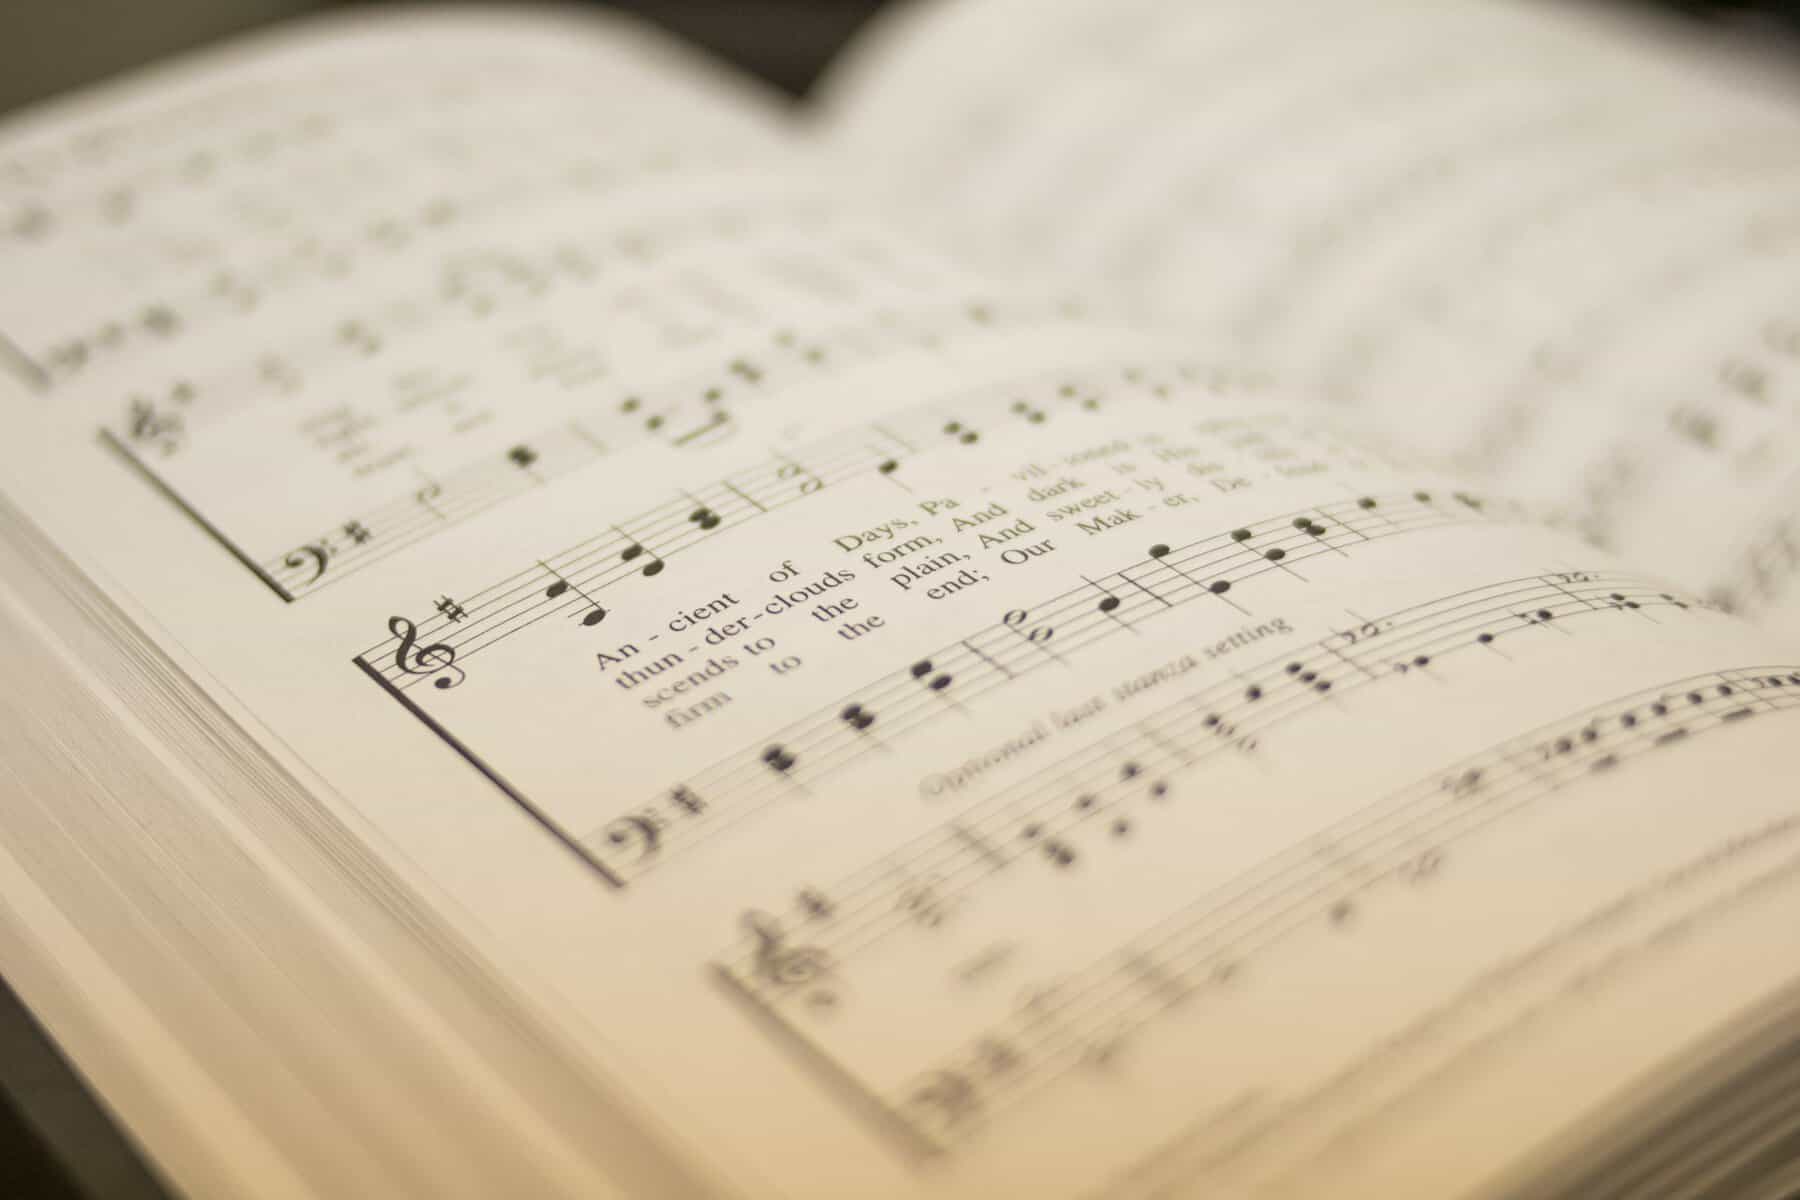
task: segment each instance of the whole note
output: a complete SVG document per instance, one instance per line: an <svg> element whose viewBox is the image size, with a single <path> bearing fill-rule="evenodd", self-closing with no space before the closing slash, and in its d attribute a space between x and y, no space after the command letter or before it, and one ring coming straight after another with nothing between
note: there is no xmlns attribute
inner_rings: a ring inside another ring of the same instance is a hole
<svg viewBox="0 0 1800 1200"><path fill-rule="evenodd" d="M447 643L437 643L417 648L418 630L412 622L397 615L387 622L390 633L400 640L394 658L395 667L408 675L423 676L436 676L432 683L439 689L448 689L460 685L466 678L466 672L455 666L456 650Z"/></svg>
<svg viewBox="0 0 1800 1200"><path fill-rule="evenodd" d="M811 494L823 489L823 482L796 462L788 461L777 467L776 477L783 481L798 481L798 491L802 494Z"/></svg>
<svg viewBox="0 0 1800 1200"><path fill-rule="evenodd" d="M836 907L831 898L814 888L802 888L797 895L797 904L809 920L825 920L835 915Z"/></svg>

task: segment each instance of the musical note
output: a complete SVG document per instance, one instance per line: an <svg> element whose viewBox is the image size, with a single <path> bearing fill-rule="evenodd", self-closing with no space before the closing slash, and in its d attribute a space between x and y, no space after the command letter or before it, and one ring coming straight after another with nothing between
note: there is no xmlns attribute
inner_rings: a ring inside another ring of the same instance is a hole
<svg viewBox="0 0 1800 1200"><path fill-rule="evenodd" d="M800 494L809 494L822 490L824 483L798 463L791 460L784 460L776 471L777 478L784 481L798 480L798 490Z"/></svg>
<svg viewBox="0 0 1800 1200"><path fill-rule="evenodd" d="M951 914L953 905L942 896L938 880L928 879L910 882L903 886L896 898L896 908L913 923L926 929L935 929L941 926Z"/></svg>
<svg viewBox="0 0 1800 1200"><path fill-rule="evenodd" d="M1059 838L1052 837L1044 840L1042 844L1043 853L1052 865L1060 869L1066 869L1072 867L1079 856L1070 844Z"/></svg>
<svg viewBox="0 0 1800 1200"><path fill-rule="evenodd" d="M466 680L466 674L455 665L456 653L454 647L442 642L416 648L418 631L412 622L400 616L390 617L388 628L393 637L399 639L394 656L395 666L409 676L434 676L433 685L440 690L454 688Z"/></svg>
<svg viewBox="0 0 1800 1200"><path fill-rule="evenodd" d="M975 1046L973 1056L976 1063L987 1075L1007 1075L1019 1069L1025 1058L1016 1046L1002 1039L990 1036L982 1038Z"/></svg>
<svg viewBox="0 0 1800 1200"><path fill-rule="evenodd" d="M182 324L180 317L175 311L166 305L157 304L147 307L140 315L139 321L147 333L160 337L171 337L180 331Z"/></svg>
<svg viewBox="0 0 1800 1200"><path fill-rule="evenodd" d="M1478 791L1483 784L1484 774L1479 767L1471 767L1444 780L1442 789L1454 797L1467 797Z"/></svg>
<svg viewBox="0 0 1800 1200"><path fill-rule="evenodd" d="M766 748L761 756L763 762L776 772L784 774L792 769L796 762L796 757L780 745L773 745Z"/></svg>
<svg viewBox="0 0 1800 1200"><path fill-rule="evenodd" d="M613 530L629 543L620 553L620 562L630 564L647 555L651 559L640 568L640 573L645 577L654 577L661 573L664 568L664 562L659 556L647 550L643 544L631 539L615 526Z"/></svg>
<svg viewBox="0 0 1800 1200"><path fill-rule="evenodd" d="M1041 624L1029 629L1025 628L1029 618L1029 612L1015 609L1007 612L1002 618L1003 625L1021 634L1027 642L1041 646L1053 638L1055 631L1054 627L1046 624Z"/></svg>
<svg viewBox="0 0 1800 1200"><path fill-rule="evenodd" d="M1425 851L1401 864L1398 870L1400 877L1407 882L1414 885L1421 885L1428 882L1439 874L1444 860L1443 852L1435 849Z"/></svg>
<svg viewBox="0 0 1800 1200"><path fill-rule="evenodd" d="M590 606L581 618L581 625L591 627L600 623L608 612L577 586L545 563L539 562L539 566L555 578L545 587L544 594L547 599L556 600L573 591Z"/></svg>
<svg viewBox="0 0 1800 1200"><path fill-rule="evenodd" d="M1319 692L1329 691L1332 686L1331 681L1322 677L1318 671L1308 668L1303 662L1289 662L1285 668L1285 673L1302 685L1309 686Z"/></svg>
<svg viewBox="0 0 1800 1200"><path fill-rule="evenodd" d="M867 730L875 721L874 715L865 710L861 703L852 703L843 709L840 714L840 718L852 728L859 732Z"/></svg>

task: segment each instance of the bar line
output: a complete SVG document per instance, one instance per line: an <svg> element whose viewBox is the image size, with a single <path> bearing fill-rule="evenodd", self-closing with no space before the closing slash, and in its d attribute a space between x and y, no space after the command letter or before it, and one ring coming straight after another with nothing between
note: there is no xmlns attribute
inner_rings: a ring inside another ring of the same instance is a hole
<svg viewBox="0 0 1800 1200"><path fill-rule="evenodd" d="M596 873L613 889L624 890L625 882L515 787L388 680L359 654L352 661L424 725L485 777L523 812Z"/></svg>

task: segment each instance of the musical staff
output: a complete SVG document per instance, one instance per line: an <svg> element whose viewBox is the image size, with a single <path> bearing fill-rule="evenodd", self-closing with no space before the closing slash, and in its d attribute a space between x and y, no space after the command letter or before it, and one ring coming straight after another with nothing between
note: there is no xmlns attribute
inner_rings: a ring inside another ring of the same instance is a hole
<svg viewBox="0 0 1800 1200"><path fill-rule="evenodd" d="M897 926L880 894L894 876L935 878L942 895L959 898L1018 862L1042 861L1061 868L1075 864L1081 836L1104 843L1125 837L1159 805L1180 797L1173 778L1220 753L1255 753L1268 734L1327 701L1369 686L1398 683L1460 653L1489 649L1501 640L1550 624L1609 614L1638 616L1655 609L1690 610L1693 603L1631 578L1593 576L1573 585L1547 575L1497 583L1385 615L1250 667L1144 717L1129 728L958 814L955 822L895 852L861 874L828 890L843 917L834 929L833 951L845 957L875 942Z"/></svg>
<svg viewBox="0 0 1800 1200"><path fill-rule="evenodd" d="M593 595L639 572L620 568L653 546L660 563L723 529L735 528L856 478L899 476L901 464L931 453L954 453L957 443L935 444L929 432L942 427L944 404L930 403L869 426L791 452L774 454L753 468L726 477L718 483L637 514L523 572L470 594L463 602L470 619L452 638L466 659L492 643L563 611L540 585L541 570L552 567ZM429 508L421 501L401 529L428 526L437 519L429 510L458 511L443 489L431 492ZM954 403L959 411L998 409L1009 404L1017 383L982 398L963 398ZM1088 392L1078 392L1065 411L1087 415L1105 411ZM386 642L369 646L359 655L372 661L388 657ZM418 627L434 635L448 633L442 621L423 619ZM350 548L341 546L329 553L350 554ZM310 571L310 559L299 564ZM1040 631L1039 642L1051 635Z"/></svg>
<svg viewBox="0 0 1800 1200"><path fill-rule="evenodd" d="M1228 988L1246 964L1307 930L1344 930L1374 889L1427 887L1459 843L1588 777L1626 770L1631 763L1767 715L1800 710L1800 666L1743 667L1684 678L1569 714L1431 772L1410 786L1370 803L1216 886L1021 1004L1001 1023L969 1032L960 1050L897 1081L859 1077L854 1062L834 1061L935 1152L946 1150L1064 1075L1088 1064L1151 1022L1187 1010L1208 992ZM900 861L885 861L837 887L812 889L829 903L831 916L808 927L804 944L788 948L829 967L839 989L854 988L858 960L872 953L883 935L909 923L908 906L892 881L929 877L937 901L952 911L963 903L969 875L991 869L966 850L961 865L925 856L923 841ZM1158 802L1178 804L1178 778L1188 765L1170 761L1150 765L1156 752L1139 737L1104 749L1085 766L1111 773L1110 797L1093 805L1094 820L1111 826L1128 784L1144 794L1146 778L1170 785ZM817 1014L797 1004L790 985L753 971L753 949L740 945L715 965L737 993L783 1021L801 1039L813 1039ZM957 821L958 836L932 835L941 856L979 816L966 815ZM1031 781L1041 792L1068 776L1061 764ZM860 1002L878 1002L879 988L854 991ZM1044 828L1032 834L1032 842L1061 841Z"/></svg>
<svg viewBox="0 0 1800 1200"><path fill-rule="evenodd" d="M753 401L760 392L821 377L942 335L947 326L971 321L967 304L892 319L891 314L821 333L822 344L839 352L828 355L798 352L791 336L780 333L747 346L721 369L674 380L582 414L442 474L291 548L264 558L258 568L286 599L294 601L517 497L577 473L644 440L680 447L708 445L733 433L733 404ZM171 468L157 465L191 436L195 386L183 382L167 404L136 396L119 443L156 454L134 455L143 470L162 476ZM896 443L868 469L891 476L902 459L936 443L927 424L908 428L905 448ZM808 495L828 482L790 454L774 468L775 477ZM1006 312L1012 324L1067 319L1059 306L1023 306ZM1209 387L1256 386L1253 378L1223 384L1215 372L1208 375ZM1009 420L1042 423L1041 409L1024 416L1009 414ZM998 320L988 305L989 318L976 332L989 332ZM1096 408L1091 394L1066 406ZM999 415L998 400L982 404L981 412ZM948 419L935 412L931 419L939 428ZM353 526L362 532L357 538L345 536ZM1201 379L1199 370L1186 366L1187 374ZM804 457L820 447L796 452Z"/></svg>
<svg viewBox="0 0 1800 1200"><path fill-rule="evenodd" d="M626 300L652 282L669 259L708 245L722 252L745 239L773 237L796 221L813 217L842 239L862 236L858 230L837 228L793 186L739 187L730 202L671 214L647 196L645 215L599 234L573 226L554 239L529 222L530 244L506 244L485 240L418 261L423 250L389 254L382 263L386 286L357 296L355 307L182 379L200 398L202 424L218 422L270 396L291 395L345 367L394 352L424 338L458 330L473 332L495 313L550 313L579 296L598 306ZM237 319L249 330L277 282L274 277L252 288L242 274L220 273L178 308L182 328ZM111 340L77 339L62 347L55 361L85 363L132 342L123 336ZM349 269L345 261L314 252L301 262L321 286ZM494 239L500 231L463 229L480 208L468 197L455 210L459 236ZM593 381L603 373L591 363L585 372L550 372L542 382L556 386ZM532 336L520 332L501 344L523 353L532 349ZM449 219L427 223L420 217L421 227L436 233ZM646 186L663 182L660 175L645 178ZM836 243L821 241L818 252Z"/></svg>
<svg viewBox="0 0 1800 1200"><path fill-rule="evenodd" d="M706 799L704 812L677 812L659 798L638 806L633 815L659 826L657 844L622 847L609 843L604 829L583 839L619 881L632 882L666 863L681 851L791 795L793 788L820 780L869 753L871 726L889 739L942 716L960 703L981 696L1114 636L1130 634L1158 616L1198 602L1225 602L1218 583L1241 590L1264 575L1317 559L1335 558L1388 538L1490 519L1487 504L1472 496L1443 496L1418 491L1341 500L1174 547L1163 545L1121 570L1002 617L1000 621L938 650L772 733L787 766L772 776L758 751L727 757L681 781L682 791ZM1576 603L1582 609L1604 608L1610 601L1572 600L1541 580L1520 586L1516 604L1537 603L1554 593L1558 604ZM1332 681L1309 675L1306 681L1319 694L1331 690ZM1259 699L1264 685L1252 683L1250 700ZM1320 652L1343 658L1334 643ZM1228 729L1230 722L1215 714L1215 726ZM1275 549L1284 551L1279 564L1268 557Z"/></svg>
<svg viewBox="0 0 1800 1200"><path fill-rule="evenodd" d="M220 255L176 254L151 283L125 290L135 300L97 321L87 312L69 326L33 339L55 382L123 363L190 332L244 319L294 295L332 286L353 272L450 251L450 263L413 308L428 309L436 299L478 304L486 293L467 279L458 243L471 235L498 237L501 219L539 234L551 223L569 226L583 218L574 202L636 188L653 193L676 174L732 180L733 212L741 212L754 179L755 145L714 130L690 129L681 154L670 152L666 129L625 131L601 150L579 132L579 121L543 120L558 108L579 111L569 97L548 98L535 88L488 93L478 122L463 119L432 137L417 123L424 94L402 85L378 105L332 117L324 94L307 95L303 110L254 135L261 153L235 155L248 170L240 186L260 189L262 172L278 165L271 152L285 148L308 160L359 153L345 138L363 149L385 141L384 158L407 167L372 189L314 189L303 209L278 192L232 202L199 199L229 152L194 149L56 197L53 208L27 204L28 219L0 223L0 241L10 229L39 253L55 253L80 227L140 225L139 244L156 245L156 193L179 189L190 203L204 203L258 255L228 260ZM433 122L452 122L471 89L456 87L457 104L429 101ZM672 239L652 223L632 244L657 247ZM508 124L521 108L536 111L528 133ZM804 202L805 191L790 183L777 208ZM396 124L373 116L411 107L414 119ZM717 237L720 221L700 222L695 232ZM651 201L652 216L667 224L668 213ZM370 349L354 338L343 349ZM766 198L751 219L765 218ZM570 79L578 93L592 87Z"/></svg>

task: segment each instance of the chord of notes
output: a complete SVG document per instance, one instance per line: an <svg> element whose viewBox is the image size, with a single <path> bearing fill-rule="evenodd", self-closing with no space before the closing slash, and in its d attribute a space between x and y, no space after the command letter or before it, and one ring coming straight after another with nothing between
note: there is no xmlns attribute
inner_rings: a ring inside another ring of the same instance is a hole
<svg viewBox="0 0 1800 1200"><path fill-rule="evenodd" d="M1364 897L1375 889L1429 887L1461 842L1589 776L1623 770L1632 762L1764 716L1800 710L1800 666L1745 667L1685 678L1564 716L1438 770L1295 843L1223 882L1022 1003L1001 1022L971 1033L959 1050L899 1081L862 1078L853 1062L830 1059L929 1151L942 1151L1074 1069L1096 1063L1148 1024L1184 1011L1209 991L1230 987L1245 964L1304 931L1348 931ZM829 903L830 916L813 922L790 949L831 965L837 988L853 987L858 962L877 948L880 922L895 929L912 923L905 879L930 878L935 902L953 912L958 903L955 877L941 863L885 861L837 887L810 889ZM753 951L740 943L714 966L738 995L765 1009L800 1039L813 1040L817 1013L797 1003L791 987L755 969ZM1141 747L1123 746L1104 754L1115 776L1137 762Z"/></svg>
<svg viewBox="0 0 1800 1200"><path fill-rule="evenodd" d="M1052 665L1066 666L1068 656L1177 608L1199 602L1230 603L1216 584L1228 582L1240 590L1264 575L1320 558L1346 556L1357 548L1392 537L1490 519L1485 505L1473 498L1416 492L1335 501L1302 513L1309 529L1295 526L1296 514L1286 514L1178 547L1163 547L1119 571L1006 615L1000 621L876 681L775 733L794 763L774 778L754 753L730 756L684 780L682 786L708 800L706 813L669 824L653 853L626 854L606 844L603 833L586 838L619 880L640 878L727 821L739 821L785 798L798 781L816 781L870 753L873 723L889 738L942 717L956 703L1005 686L1024 675ZM1521 594L1592 608L1540 580L1521 583ZM1308 685L1318 694L1330 690L1329 681L1311 680ZM860 728L842 714L852 711L869 722ZM1286 549L1281 562L1269 560L1269 549ZM651 802L644 811L660 811L660 802Z"/></svg>

